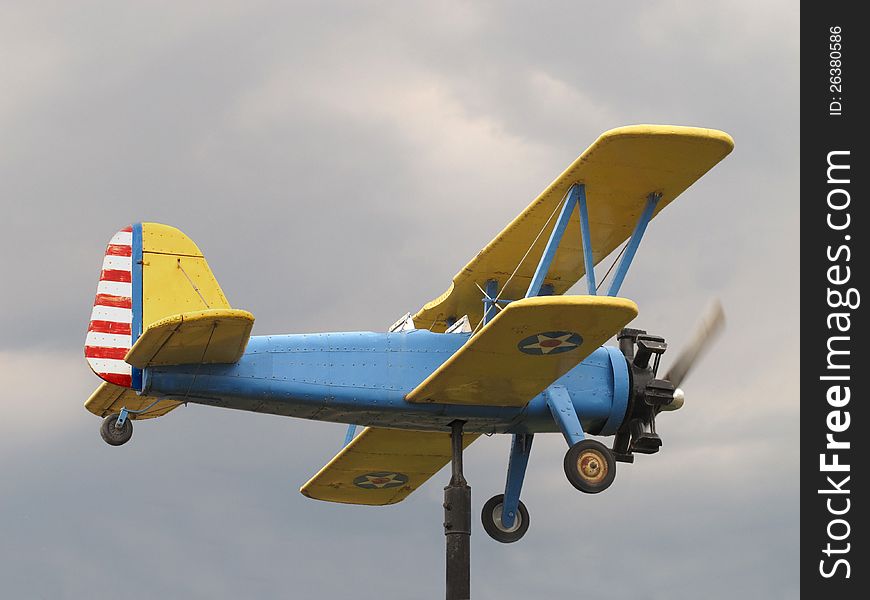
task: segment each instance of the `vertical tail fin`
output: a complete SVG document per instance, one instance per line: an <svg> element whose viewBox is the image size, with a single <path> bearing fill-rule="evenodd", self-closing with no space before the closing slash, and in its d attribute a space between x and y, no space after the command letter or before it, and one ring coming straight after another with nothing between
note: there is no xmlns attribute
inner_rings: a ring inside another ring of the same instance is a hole
<svg viewBox="0 0 870 600"><path fill-rule="evenodd" d="M115 385L141 390L141 371L126 363L124 358L144 330L154 323L171 316L196 311L231 308L203 255L194 242L177 228L156 223L137 223L116 233L107 246L85 344L85 356L93 371L104 380Z"/></svg>

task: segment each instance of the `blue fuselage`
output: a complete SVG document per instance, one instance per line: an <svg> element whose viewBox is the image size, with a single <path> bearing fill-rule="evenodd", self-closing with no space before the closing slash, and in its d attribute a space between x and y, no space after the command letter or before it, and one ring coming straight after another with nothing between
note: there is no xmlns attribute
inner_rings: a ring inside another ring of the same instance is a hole
<svg viewBox="0 0 870 600"><path fill-rule="evenodd" d="M264 336L251 337L244 356L235 364L152 367L144 370L143 393L202 404L309 419L372 426L425 430L442 430L457 418L466 421L465 431L488 433L526 433L559 431L541 393L523 407L501 407L495 397L492 406L409 403L403 398L466 342L470 334L443 334L417 330L395 333L350 332ZM629 391L629 375L626 360L617 348L602 347L554 383L567 389L586 433L612 435L625 417Z"/></svg>

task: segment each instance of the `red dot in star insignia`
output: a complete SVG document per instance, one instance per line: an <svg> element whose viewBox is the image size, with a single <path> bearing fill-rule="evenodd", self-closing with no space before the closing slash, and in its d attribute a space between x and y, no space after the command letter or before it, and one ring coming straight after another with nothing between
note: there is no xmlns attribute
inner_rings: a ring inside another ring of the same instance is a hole
<svg viewBox="0 0 870 600"><path fill-rule="evenodd" d="M563 343L559 340L548 339L540 342L539 345L542 347L550 348L558 346L562 344Z"/></svg>

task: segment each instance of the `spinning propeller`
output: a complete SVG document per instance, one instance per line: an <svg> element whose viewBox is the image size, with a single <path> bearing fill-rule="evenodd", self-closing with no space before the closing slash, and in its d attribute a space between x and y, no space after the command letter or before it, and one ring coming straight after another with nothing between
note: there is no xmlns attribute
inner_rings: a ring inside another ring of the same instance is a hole
<svg viewBox="0 0 870 600"><path fill-rule="evenodd" d="M689 342L663 377L657 378L661 357L667 348L664 338L647 334L644 330L623 329L618 336L620 348L630 365L632 385L627 415L614 440L613 452L617 461L633 462L633 453L651 454L658 451L662 443L655 429L655 417L659 412L677 410L683 406L685 397L681 386L698 360L708 348L724 325L724 312L720 303L716 300L706 312Z"/></svg>
<svg viewBox="0 0 870 600"><path fill-rule="evenodd" d="M697 327L694 335L690 341L666 374L664 379L671 382L676 388L673 403L662 406L661 410L670 411L676 410L682 407L684 400L684 395L680 386L694 366L697 361L724 327L725 321L724 311L720 302L716 299L707 310Z"/></svg>

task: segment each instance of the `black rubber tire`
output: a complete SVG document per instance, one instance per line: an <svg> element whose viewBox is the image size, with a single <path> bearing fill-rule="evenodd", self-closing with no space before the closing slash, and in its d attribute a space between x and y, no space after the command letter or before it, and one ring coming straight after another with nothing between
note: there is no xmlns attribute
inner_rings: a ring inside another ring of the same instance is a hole
<svg viewBox="0 0 870 600"><path fill-rule="evenodd" d="M484 529L491 538L502 543L514 543L523 537L529 528L529 514L524 504L520 501L518 507L518 513L515 518L514 526L509 530L505 530L501 523L501 513L505 494L499 494L489 499L484 505L481 514L482 522Z"/></svg>
<svg viewBox="0 0 870 600"><path fill-rule="evenodd" d="M574 487L583 492L592 494L602 492L612 484L616 475L616 462L611 450L601 443L595 440L585 439L572 446L567 452L564 459L564 468L567 479Z"/></svg>
<svg viewBox="0 0 870 600"><path fill-rule="evenodd" d="M108 444L114 446L119 446L124 444L131 439L133 431L132 420L128 416L120 430L116 425L119 415L114 414L106 417L103 421L100 428L100 433L103 440Z"/></svg>

